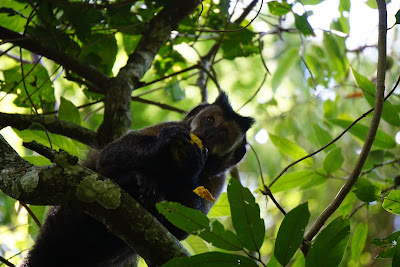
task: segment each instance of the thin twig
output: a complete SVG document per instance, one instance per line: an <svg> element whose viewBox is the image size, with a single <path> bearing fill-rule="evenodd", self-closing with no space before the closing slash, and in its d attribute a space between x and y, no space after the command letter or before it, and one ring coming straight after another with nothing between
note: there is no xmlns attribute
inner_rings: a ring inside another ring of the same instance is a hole
<svg viewBox="0 0 400 267"><path fill-rule="evenodd" d="M317 154L337 141L359 121L364 118L370 113L375 110L372 108L363 114L347 127L346 129L330 142L324 146L317 150L293 162L283 169L274 179L269 185L270 188L288 169L293 166L300 162ZM390 92L384 99L384 101L386 101L396 89L400 82L400 76L399 76L397 81L393 88Z"/></svg>
<svg viewBox="0 0 400 267"><path fill-rule="evenodd" d="M204 32L216 32L221 33L234 32L238 32L245 29L251 25L256 18L257 18L261 11L263 6L264 0L261 0L261 4L259 9L257 12L257 13L247 25L238 29L230 30L225 29L223 30L209 30L200 25L199 20L203 11L204 7L202 1L201 4L201 10L199 15L197 19L197 26Z"/></svg>
<svg viewBox="0 0 400 267"><path fill-rule="evenodd" d="M285 211L276 200L273 195L270 189L266 186L261 165L261 163L260 161L257 153L252 145L248 143L256 158L259 169L261 180L264 189L260 191L265 195L269 196L276 206L282 213L283 215L287 215Z"/></svg>

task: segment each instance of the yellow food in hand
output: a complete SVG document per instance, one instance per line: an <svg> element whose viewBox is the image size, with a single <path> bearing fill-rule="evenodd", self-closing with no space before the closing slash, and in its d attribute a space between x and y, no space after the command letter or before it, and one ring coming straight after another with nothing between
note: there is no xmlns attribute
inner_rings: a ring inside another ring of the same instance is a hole
<svg viewBox="0 0 400 267"><path fill-rule="evenodd" d="M202 142L199 137L192 133L190 133L190 137L191 137L190 143L195 144L202 150L203 150L203 146Z"/></svg>
<svg viewBox="0 0 400 267"><path fill-rule="evenodd" d="M193 190L193 192L202 198L207 200L213 203L214 201L215 203L215 199L209 191L209 190L204 187L204 186L200 186Z"/></svg>

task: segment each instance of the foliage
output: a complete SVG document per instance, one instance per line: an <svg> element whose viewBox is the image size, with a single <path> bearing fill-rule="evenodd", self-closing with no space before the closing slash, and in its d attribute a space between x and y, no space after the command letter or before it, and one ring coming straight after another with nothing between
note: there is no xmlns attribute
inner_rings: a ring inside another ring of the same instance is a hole
<svg viewBox="0 0 400 267"><path fill-rule="evenodd" d="M174 259L164 266L258 266L397 266L400 261L400 235L398 223L400 212L400 191L396 189L399 174L400 102L398 89L385 100L381 122L370 152L357 181L326 225L311 241L303 239L318 217L333 200L352 172L371 125L371 109L375 103L377 60L377 13L375 1L338 0L338 6L332 6L332 1L317 0L287 1L252 1L206 0L180 22L158 47L156 38L164 33L153 25L155 20L170 1L36 1L0 0L0 132L26 160L36 165L50 165L46 158L22 147L20 143L34 140L56 149L62 149L83 159L93 140L76 139L82 128L101 132L105 109L104 99L110 98L110 84L102 82L103 77L127 78L123 71L131 67L127 63L140 65L131 73L141 73L134 82L127 80L133 97L130 105L132 128L137 129L162 121L182 119L181 113L203 101L214 99L220 87L227 92L234 106L241 114L255 117L257 122L246 138L257 153L257 158L249 149L247 157L239 166L242 184L232 177L224 194L218 200L208 216L175 203L160 202L157 207L171 222L193 235L183 243L194 256ZM30 206L30 216L19 202L0 192L0 256L16 264L21 258L19 253L29 248L38 232L37 221L43 222L46 212L46 207ZM400 13L394 3L388 2L388 57L386 69L385 97L395 88L399 74L400 51L398 45ZM4 29L23 35L60 54L57 58L48 52L38 53L34 45L12 44L16 37L7 36ZM44 122L20 126L21 117L6 121L3 113L28 114L45 118ZM70 123L78 128L53 129L49 118ZM329 26L320 26L314 20L328 15L322 9L333 9L336 15L328 17ZM362 29L354 21L375 23L364 36L358 36ZM145 68L146 60L138 60L137 52L149 56L151 64ZM271 196L288 212L285 217L273 202ZM144 39L154 33L150 41L143 44ZM361 17L354 17L357 10L361 10ZM312 242L307 254L306 242ZM85 67L82 72L77 61Z"/></svg>

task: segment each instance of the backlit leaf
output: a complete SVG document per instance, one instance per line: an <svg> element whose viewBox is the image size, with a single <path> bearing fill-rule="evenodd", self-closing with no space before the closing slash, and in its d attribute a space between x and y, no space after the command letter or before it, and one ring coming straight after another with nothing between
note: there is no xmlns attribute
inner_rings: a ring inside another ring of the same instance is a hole
<svg viewBox="0 0 400 267"><path fill-rule="evenodd" d="M264 220L260 218L260 210L259 205L255 202L255 198L251 193L248 188L243 187L237 179L232 178L229 183L227 189L229 202L231 208L232 224L242 245L246 248L252 251L258 251L263 243L265 234L265 229Z"/></svg>
<svg viewBox="0 0 400 267"><path fill-rule="evenodd" d="M321 231L313 243L307 255L306 260L306 267L334 267L338 266L341 260L346 249L350 234L350 226L348 218L344 218L342 215L330 223L326 228Z"/></svg>
<svg viewBox="0 0 400 267"><path fill-rule="evenodd" d="M391 192L390 193L389 195L385 197L383 202L382 207L389 212L400 215L400 192L399 190L395 190Z"/></svg>
<svg viewBox="0 0 400 267"><path fill-rule="evenodd" d="M301 204L286 214L280 226L275 244L274 254L278 261L283 265L287 265L294 255L297 250L300 246L302 242L304 232L309 220L310 214L308 208L308 203L303 203L305 204Z"/></svg>
<svg viewBox="0 0 400 267"><path fill-rule="evenodd" d="M293 160L297 160L307 155L308 153L302 148L295 143L285 138L274 135L270 133L269 132L269 137L272 142L283 154L287 155L293 159ZM308 158L300 162L301 163L308 166L312 166L312 158Z"/></svg>

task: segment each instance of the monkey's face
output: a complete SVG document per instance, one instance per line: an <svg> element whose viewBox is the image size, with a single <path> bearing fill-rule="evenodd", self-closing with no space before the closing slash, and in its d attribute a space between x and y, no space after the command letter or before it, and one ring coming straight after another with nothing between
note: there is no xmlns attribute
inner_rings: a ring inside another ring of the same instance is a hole
<svg viewBox="0 0 400 267"><path fill-rule="evenodd" d="M190 131L201 139L204 146L208 149L209 153L219 156L223 156L231 152L244 138L244 134L238 125L234 120L226 120L222 109L218 106L211 105L200 111L193 119L190 124Z"/></svg>

